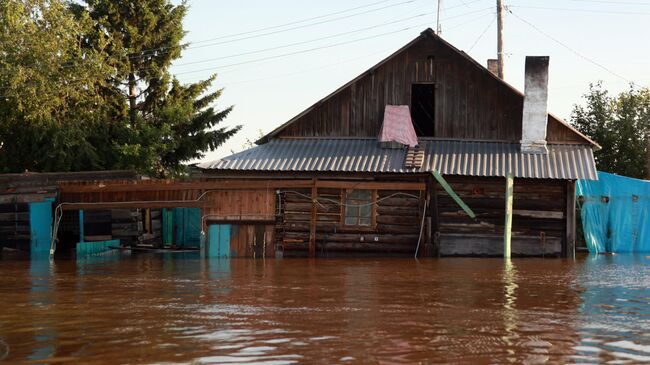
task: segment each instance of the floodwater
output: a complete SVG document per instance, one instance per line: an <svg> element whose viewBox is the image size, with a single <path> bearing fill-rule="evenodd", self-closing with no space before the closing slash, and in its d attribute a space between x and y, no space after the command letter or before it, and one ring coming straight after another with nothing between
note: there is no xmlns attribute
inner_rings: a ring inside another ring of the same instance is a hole
<svg viewBox="0 0 650 365"><path fill-rule="evenodd" d="M0 261L0 363L139 364L376 364L452 363L461 364L650 363L650 256L585 256L574 261L558 259L443 259L364 259L204 260L192 255L141 254L132 256L123 254L75 261Z"/></svg>

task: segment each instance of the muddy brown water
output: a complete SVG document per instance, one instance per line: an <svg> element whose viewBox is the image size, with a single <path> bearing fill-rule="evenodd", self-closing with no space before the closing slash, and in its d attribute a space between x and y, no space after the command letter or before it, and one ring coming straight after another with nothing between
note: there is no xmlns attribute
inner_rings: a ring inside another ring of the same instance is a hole
<svg viewBox="0 0 650 365"><path fill-rule="evenodd" d="M192 254L122 254L79 260L0 261L0 363L105 364L382 364L451 363L455 364L632 363L650 362L650 258L643 256L588 256L574 260L550 259L513 259L510 263L500 259L363 259L203 260Z"/></svg>

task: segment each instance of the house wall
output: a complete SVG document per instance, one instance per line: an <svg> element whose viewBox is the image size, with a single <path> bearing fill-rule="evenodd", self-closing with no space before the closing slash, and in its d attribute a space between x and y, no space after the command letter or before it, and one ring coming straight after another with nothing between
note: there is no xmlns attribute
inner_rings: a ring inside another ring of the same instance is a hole
<svg viewBox="0 0 650 365"><path fill-rule="evenodd" d="M424 201L424 193L416 190L376 190L376 216L371 227L350 227L342 224L343 207L341 203L345 188L319 188L317 192L316 229L316 250L318 256L340 255L354 253L373 254L414 255L419 234L422 205ZM307 256L309 248L312 203L310 197L311 189L283 189L281 195L281 212L276 224L276 243L285 256ZM390 189L391 184L387 183L385 188ZM350 187L354 187L355 183L350 181Z"/></svg>
<svg viewBox="0 0 650 365"><path fill-rule="evenodd" d="M476 220L471 220L441 188L436 189L438 208L438 225L440 233L439 248L440 255L502 255L505 211L505 178L490 178L450 176L445 178L453 189L474 212L478 216ZM567 181L561 180L514 179L512 239L512 253L516 255L562 255L566 241L567 228Z"/></svg>
<svg viewBox="0 0 650 365"><path fill-rule="evenodd" d="M379 133L383 118L384 109L386 104L409 105L411 101L411 83L435 83L435 138L447 138L521 141L523 96L500 82L485 69L464 57L448 45L433 37L427 37L416 42L381 65L340 90L328 99L323 100L280 132L279 137L316 136L339 137L347 136L376 137ZM549 115L548 142L577 141L587 142L553 117Z"/></svg>
<svg viewBox="0 0 650 365"><path fill-rule="evenodd" d="M321 257L351 254L413 255L416 249L422 221L423 205L428 197L432 198L425 214L420 255L463 256L501 256L503 252L503 241L505 214L505 178L446 176L447 183L476 214L476 220L471 219L437 183L433 182L428 186L429 194L426 190L418 191L390 190L390 182L386 182L386 187L377 190L376 218L372 227L366 228L347 227L341 223L344 188L321 188L317 189L316 230L316 255ZM515 179L514 200L513 205L512 254L523 256L559 256L564 254L566 249L568 222L573 217L567 216L567 181L561 180ZM280 214L275 226L276 248L288 256L307 256L309 251L311 219L311 189L282 189L280 196ZM393 196L402 193L416 196Z"/></svg>

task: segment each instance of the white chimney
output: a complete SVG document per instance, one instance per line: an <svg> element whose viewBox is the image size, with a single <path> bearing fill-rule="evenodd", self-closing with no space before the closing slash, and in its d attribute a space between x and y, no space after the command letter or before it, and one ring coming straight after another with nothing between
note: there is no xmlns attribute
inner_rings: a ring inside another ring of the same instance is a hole
<svg viewBox="0 0 650 365"><path fill-rule="evenodd" d="M522 153L541 154L547 154L546 138L548 115L548 78L549 56L527 56L525 63L525 92L523 108L521 149Z"/></svg>

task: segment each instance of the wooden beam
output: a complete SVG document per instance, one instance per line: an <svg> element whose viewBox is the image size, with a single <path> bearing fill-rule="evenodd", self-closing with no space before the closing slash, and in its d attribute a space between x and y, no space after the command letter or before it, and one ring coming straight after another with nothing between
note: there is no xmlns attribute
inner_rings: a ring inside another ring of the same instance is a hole
<svg viewBox="0 0 650 365"><path fill-rule="evenodd" d="M422 182L364 182L342 181L329 181L317 180L317 187L322 188L360 189L377 190L405 190L422 191L426 189L426 183Z"/></svg>
<svg viewBox="0 0 650 365"><path fill-rule="evenodd" d="M565 244L566 248L565 257L571 258L575 258L575 242L576 220L576 200L575 193L576 181L567 181L567 196L566 219L566 240Z"/></svg>
<svg viewBox="0 0 650 365"><path fill-rule="evenodd" d="M476 218L474 213L463 201L453 190L440 173L434 171L432 173L435 178L447 193L472 219Z"/></svg>
<svg viewBox="0 0 650 365"><path fill-rule="evenodd" d="M505 205L505 214L504 237L504 249L503 253L505 258L511 258L511 240L512 226L513 204L514 178L510 172L506 178Z"/></svg>
<svg viewBox="0 0 650 365"><path fill-rule="evenodd" d="M124 202L109 202L87 203L66 203L60 207L64 210L76 210L80 209L89 210L120 209L142 209L149 208L153 209L170 208L182 207L191 208L202 208L202 202L190 201L151 202L126 201Z"/></svg>
<svg viewBox="0 0 650 365"><path fill-rule="evenodd" d="M215 179L212 181L188 182L183 182L171 180L163 180L151 182L146 180L129 183L120 182L118 183L105 182L89 184L61 184L60 189L61 193L125 192L150 191L189 190L243 190L256 189L279 188L301 188L310 187L312 183L310 180L238 180L223 180Z"/></svg>
<svg viewBox="0 0 650 365"><path fill-rule="evenodd" d="M314 177L311 192L312 203L311 210L310 230L309 247L309 257L313 259L316 255L316 234L317 212L317 179Z"/></svg>
<svg viewBox="0 0 650 365"><path fill-rule="evenodd" d="M138 181L131 183L121 182L117 183L105 182L90 184L60 184L60 193L89 193L112 192L140 192L182 190L239 190L289 188L309 188L314 183L310 180L249 180L224 180L214 179L214 181L188 182L183 182L171 180L152 181ZM333 180L327 181L318 180L318 188L346 188L388 190L425 190L426 184L422 182L371 182L337 181Z"/></svg>

